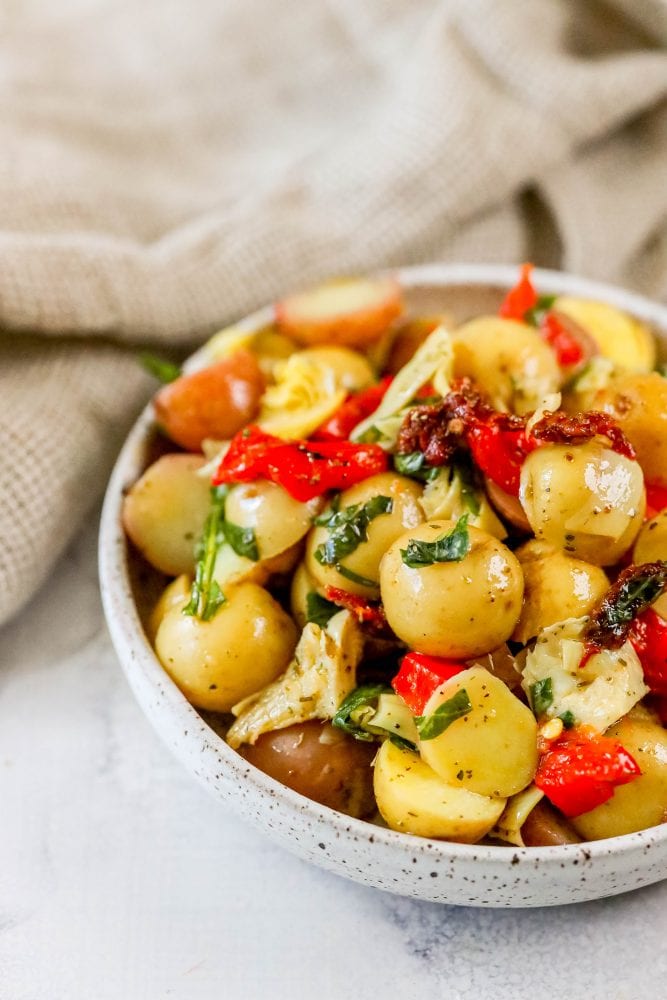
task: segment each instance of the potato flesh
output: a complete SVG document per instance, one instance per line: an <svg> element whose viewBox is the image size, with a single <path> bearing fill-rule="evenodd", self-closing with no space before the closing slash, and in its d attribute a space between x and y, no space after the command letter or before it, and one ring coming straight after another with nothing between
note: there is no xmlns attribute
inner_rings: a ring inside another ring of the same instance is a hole
<svg viewBox="0 0 667 1000"><path fill-rule="evenodd" d="M514 555L497 539L475 528L468 528L471 544L470 552L460 561L438 563L416 568L407 566L400 555L411 539L431 542L454 529L453 521L430 521L402 535L394 542L383 557L380 567L381 596L388 622L394 633L412 649L427 654L465 660L494 650L509 638L519 618L523 591L523 579L520 566Z"/></svg>
<svg viewBox="0 0 667 1000"><path fill-rule="evenodd" d="M192 574L194 567L194 550L210 507L210 482L195 473L204 465L204 457L193 454L168 454L160 458L148 468L124 498L122 512L123 525L130 538L151 565L169 575Z"/></svg>
<svg viewBox="0 0 667 1000"><path fill-rule="evenodd" d="M645 508L645 495L642 471L637 463L594 441L580 445L547 445L532 452L523 463L520 480L520 500L536 538L548 542L578 559L601 566L614 565L630 547L640 529Z"/></svg>
<svg viewBox="0 0 667 1000"><path fill-rule="evenodd" d="M605 735L617 740L633 757L641 770L642 774L627 784L615 789L613 797L595 809L571 819L571 824L583 838L589 840L604 839L638 831L664 822L667 816L667 733L663 727L638 713L632 712L609 729Z"/></svg>
<svg viewBox="0 0 667 1000"><path fill-rule="evenodd" d="M378 752L374 767L374 790L378 808L383 818L391 829L424 837L439 838L462 843L476 843L493 827L504 809L505 800L491 798L445 783L414 751L400 749L386 739Z"/></svg>
<svg viewBox="0 0 667 1000"><path fill-rule="evenodd" d="M439 687L429 700L424 710L424 716L431 716L441 704L465 688L472 708L469 713L453 722L443 733L433 739L419 741L419 751L423 760L447 783L483 795L504 799L521 791L532 781L537 767L537 723L530 709L515 697L506 685L481 667L470 667Z"/></svg>

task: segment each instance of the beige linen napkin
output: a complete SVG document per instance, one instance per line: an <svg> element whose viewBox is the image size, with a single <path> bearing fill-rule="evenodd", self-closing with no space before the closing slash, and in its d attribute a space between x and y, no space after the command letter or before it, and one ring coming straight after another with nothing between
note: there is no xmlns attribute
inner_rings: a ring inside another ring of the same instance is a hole
<svg viewBox="0 0 667 1000"><path fill-rule="evenodd" d="M0 622L16 611L41 582L103 487L117 445L149 387L130 346L152 342L183 347L284 290L331 274L426 260L535 260L635 286L655 296L667 296L667 53L659 46L667 35L665 0L616 0L616 7L559 0L410 0L226 0L66 0L48 5L36 0L6 0L0 11L0 455Z"/></svg>

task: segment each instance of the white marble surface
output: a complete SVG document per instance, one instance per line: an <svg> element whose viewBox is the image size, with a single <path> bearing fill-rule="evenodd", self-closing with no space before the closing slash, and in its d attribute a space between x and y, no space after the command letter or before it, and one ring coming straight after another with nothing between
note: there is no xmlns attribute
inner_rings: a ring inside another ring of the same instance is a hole
<svg viewBox="0 0 667 1000"><path fill-rule="evenodd" d="M203 1000L240 996L247 1000L302 1000L376 996L457 1000L546 1000L556 997L620 1000L659 1000L667 992L667 883L614 899L571 907L526 911L486 911L421 904L350 884L296 860L247 827L191 780L154 736L133 700L106 636L97 594L94 521L90 526L26 613L0 633L0 1000Z"/></svg>

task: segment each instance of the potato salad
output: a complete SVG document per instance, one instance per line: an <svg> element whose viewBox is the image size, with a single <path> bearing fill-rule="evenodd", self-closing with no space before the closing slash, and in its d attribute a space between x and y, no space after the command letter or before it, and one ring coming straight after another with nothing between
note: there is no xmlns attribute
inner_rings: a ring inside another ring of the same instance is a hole
<svg viewBox="0 0 667 1000"><path fill-rule="evenodd" d="M145 630L167 675L228 745L275 780L325 806L412 835L461 842L545 846L614 837L663 823L667 813L667 381L650 328L605 302L541 294L526 263L495 313L453 322L443 290L441 312L414 315L392 277L338 279L276 303L272 321L259 328L231 327L215 335L186 371L152 358L152 367L165 383L155 395L156 458L124 496L123 528L161 595L145 616Z"/></svg>

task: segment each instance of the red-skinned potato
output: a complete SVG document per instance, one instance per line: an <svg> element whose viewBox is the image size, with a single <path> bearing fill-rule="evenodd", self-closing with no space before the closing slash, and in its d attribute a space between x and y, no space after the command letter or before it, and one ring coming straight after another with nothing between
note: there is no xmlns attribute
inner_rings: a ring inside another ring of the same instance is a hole
<svg viewBox="0 0 667 1000"><path fill-rule="evenodd" d="M265 385L265 380L256 358L249 350L241 349L233 354L210 366L179 378L162 388L155 397L154 408L157 422L172 440L189 451L199 451L205 438L228 440L255 417Z"/></svg>
<svg viewBox="0 0 667 1000"><path fill-rule="evenodd" d="M305 796L321 804L358 818L368 817L376 811L371 764L378 745L355 740L327 723L311 721L268 733L259 737L253 746L242 746L239 751L245 759L276 780Z"/></svg>
<svg viewBox="0 0 667 1000"><path fill-rule="evenodd" d="M346 278L328 282L310 290L292 295L277 303L275 307L275 318L279 330L303 345L334 344L362 348L376 342L403 310L400 286L393 278L381 278Z"/></svg>
<svg viewBox="0 0 667 1000"><path fill-rule="evenodd" d="M560 846L566 844L579 843L581 839L568 821L552 807L549 803L542 800L531 811L521 828L522 839L527 847L554 846Z"/></svg>
<svg viewBox="0 0 667 1000"><path fill-rule="evenodd" d="M486 476L485 483L486 492L493 506L503 519L526 534L531 532L530 525L518 498L506 492L491 479Z"/></svg>

